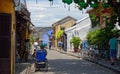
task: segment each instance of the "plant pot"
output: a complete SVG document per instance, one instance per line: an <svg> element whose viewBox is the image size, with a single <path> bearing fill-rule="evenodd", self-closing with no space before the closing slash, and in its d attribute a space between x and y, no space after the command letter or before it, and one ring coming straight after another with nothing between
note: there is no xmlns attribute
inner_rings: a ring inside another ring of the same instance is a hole
<svg viewBox="0 0 120 74"><path fill-rule="evenodd" d="M74 52L78 52L78 48L74 48Z"/></svg>

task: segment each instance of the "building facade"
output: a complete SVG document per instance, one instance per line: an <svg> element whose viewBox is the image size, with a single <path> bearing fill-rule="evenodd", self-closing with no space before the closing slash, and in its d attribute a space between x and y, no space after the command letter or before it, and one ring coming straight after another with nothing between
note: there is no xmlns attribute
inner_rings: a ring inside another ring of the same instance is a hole
<svg viewBox="0 0 120 74"><path fill-rule="evenodd" d="M16 19L15 17L16 21L15 24L16 22L16 52L20 53L18 55L20 55L20 59L23 60L27 60L28 58L27 50L29 49L30 51L31 47L30 49L30 45L28 45L28 43L31 44L30 40L30 36L32 31L30 28L30 27L35 26L31 23L30 14L30 13L27 8L26 1L27 0L20 0L20 1L19 5L15 7L15 15ZM22 52L25 52L23 55ZM15 54L17 55L17 53ZM24 55L25 54L27 55Z"/></svg>
<svg viewBox="0 0 120 74"><path fill-rule="evenodd" d="M15 74L14 69L15 71L15 18L14 5L13 0L0 0L0 51L1 49L0 54L0 74Z"/></svg>
<svg viewBox="0 0 120 74"><path fill-rule="evenodd" d="M57 22L52 24L53 33L53 37L52 41L53 43L53 47L57 48L58 46L58 42L60 39L56 37L59 31L60 33L60 30L63 30L64 32L64 30L73 26L77 20L70 16L68 16L58 21ZM66 38L64 33L63 38L64 46L68 45L65 43L66 39L65 41Z"/></svg>
<svg viewBox="0 0 120 74"><path fill-rule="evenodd" d="M30 21L30 14L27 10L26 5L25 7L26 2L25 1L27 0L0 0L0 51L1 49L0 54L0 74L15 74L15 57L16 59L15 55L17 42L17 38L21 38L20 37L19 35L23 35L21 37L24 41L24 39L28 39L30 34L30 30L29 28L30 24L33 24ZM21 44L21 45L25 44L23 40ZM20 9L16 10L16 8L17 7ZM23 31L20 31L21 30Z"/></svg>
<svg viewBox="0 0 120 74"><path fill-rule="evenodd" d="M76 25L72 27L65 30L65 32L67 35L67 51L73 51L73 47L71 43L70 44L70 40L73 39L71 38L75 36L80 37L80 38L82 41L85 40L87 34L91 28L91 22L89 16L86 17L76 22Z"/></svg>

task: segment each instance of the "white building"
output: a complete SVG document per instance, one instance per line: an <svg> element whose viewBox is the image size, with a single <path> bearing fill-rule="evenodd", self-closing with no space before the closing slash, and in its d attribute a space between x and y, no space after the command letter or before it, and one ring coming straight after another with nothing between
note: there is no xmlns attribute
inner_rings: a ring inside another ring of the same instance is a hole
<svg viewBox="0 0 120 74"><path fill-rule="evenodd" d="M72 27L65 30L65 32L67 35L67 51L73 51L73 47L70 43L70 41L73 36L77 36L81 38L79 39L85 40L87 34L91 27L91 22L89 16L86 17L81 20L77 21L75 26Z"/></svg>

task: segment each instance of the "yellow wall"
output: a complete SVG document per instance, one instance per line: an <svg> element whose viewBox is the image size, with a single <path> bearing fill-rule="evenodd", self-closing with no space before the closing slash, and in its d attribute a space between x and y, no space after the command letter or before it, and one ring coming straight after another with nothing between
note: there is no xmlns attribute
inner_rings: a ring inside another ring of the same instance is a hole
<svg viewBox="0 0 120 74"><path fill-rule="evenodd" d="M30 38L29 27L29 22L27 22L26 29L26 39L29 39Z"/></svg>
<svg viewBox="0 0 120 74"><path fill-rule="evenodd" d="M12 0L0 0L0 13L8 13L12 15L12 25L11 25L11 49L10 50L12 51L10 53L12 54L10 56L11 56L11 63L10 64L11 65L10 71L11 70L11 73L10 74L15 74L14 70L15 70L15 13L14 13L14 6L13 6L13 1ZM12 50L11 49L12 49Z"/></svg>
<svg viewBox="0 0 120 74"><path fill-rule="evenodd" d="M65 29L69 28L74 24L75 24L76 21L72 19L62 24L57 24L55 27L54 25L55 29L55 33L54 31L56 37L57 33L61 30L61 27L64 27ZM58 41L56 38L55 40L54 44L55 42L55 47L57 47Z"/></svg>

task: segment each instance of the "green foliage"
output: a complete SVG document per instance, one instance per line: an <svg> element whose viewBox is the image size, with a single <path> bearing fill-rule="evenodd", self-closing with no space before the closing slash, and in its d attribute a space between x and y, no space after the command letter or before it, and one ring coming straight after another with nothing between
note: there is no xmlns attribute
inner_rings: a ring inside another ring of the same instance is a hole
<svg viewBox="0 0 120 74"><path fill-rule="evenodd" d="M30 42L34 42L34 40L33 36L30 36Z"/></svg>
<svg viewBox="0 0 120 74"><path fill-rule="evenodd" d="M74 48L78 48L81 42L81 39L78 37L74 37L69 41L72 43L73 43Z"/></svg>
<svg viewBox="0 0 120 74"><path fill-rule="evenodd" d="M101 46L105 44L106 45L107 45L109 40L112 36L114 34L119 35L119 31L115 30L114 29L116 23L118 20L116 19L120 17L118 16L119 14L117 8L116 10L116 5L112 3L110 3L110 0L108 0L108 4L106 1L107 0L85 0L87 1L83 0L73 0L76 5L77 3L79 10L82 10L83 8L85 9L90 6L96 11L91 13L93 14L90 14L91 21L92 23L92 27L94 27L99 24L100 25L101 25L99 20L101 19L99 17L106 19L102 22L107 26L103 29L99 29L88 33L87 38L88 43L92 45L95 44L95 45L99 45ZM101 10L103 9L107 9L109 7L110 9L108 13L110 13L110 14L109 18L108 16L101 15L104 14ZM102 2L102 8L101 5L100 6L101 3L99 2ZM67 0L63 0L65 1Z"/></svg>
<svg viewBox="0 0 120 74"><path fill-rule="evenodd" d="M99 21L99 17L97 17L95 13L93 13L89 15L91 20L92 26L92 28L96 27L99 23L100 25Z"/></svg>
<svg viewBox="0 0 120 74"><path fill-rule="evenodd" d="M111 29L107 27L107 28L95 30L88 33L86 38L88 43L91 45L99 45L99 47L103 47L103 45L108 45L109 39L111 38L113 34L118 35L119 35L120 31L118 30L111 30Z"/></svg>
<svg viewBox="0 0 120 74"><path fill-rule="evenodd" d="M61 35L65 32L62 30L61 30L57 33L56 38L59 39L60 39Z"/></svg>

